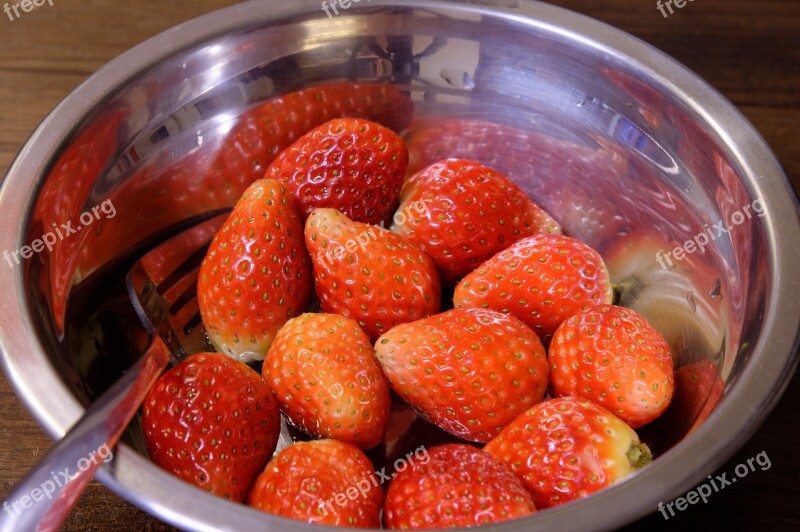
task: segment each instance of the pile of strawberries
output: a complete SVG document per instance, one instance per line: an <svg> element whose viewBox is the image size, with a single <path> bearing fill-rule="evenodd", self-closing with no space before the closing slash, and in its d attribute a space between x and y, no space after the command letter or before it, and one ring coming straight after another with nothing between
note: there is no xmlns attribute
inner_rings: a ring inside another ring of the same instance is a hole
<svg viewBox="0 0 800 532"><path fill-rule="evenodd" d="M653 458L634 430L662 415L673 397L673 361L666 340L634 310L612 305L613 291L602 256L588 245L562 234L559 224L502 174L471 160L447 159L406 178L409 154L403 140L389 128L359 118L333 119L302 136L275 158L263 176L246 190L211 245L199 272L198 297L204 326L218 353L197 353L164 374L145 401L143 424L148 450L155 464L212 493L272 513L312 523L358 527L429 528L478 525L516 518L587 495L620 480ZM425 448L425 460L397 461L386 492L366 451L385 444L393 423L393 405L405 405L450 437L448 443ZM311 441L298 441L275 454L282 417ZM262 361L261 374L244 363Z"/></svg>

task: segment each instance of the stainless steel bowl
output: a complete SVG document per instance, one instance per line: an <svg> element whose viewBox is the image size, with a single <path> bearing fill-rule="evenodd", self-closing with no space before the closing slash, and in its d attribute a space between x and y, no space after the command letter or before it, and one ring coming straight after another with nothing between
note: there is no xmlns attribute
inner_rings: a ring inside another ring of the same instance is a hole
<svg viewBox="0 0 800 532"><path fill-rule="evenodd" d="M392 84L408 98L393 111L420 165L441 156L471 156L506 172L557 217L568 231L603 251L625 303L647 315L668 338L680 368L708 359L718 374L722 396L691 397L654 426L641 431L660 454L653 464L624 482L593 496L498 528L605 529L634 520L693 487L746 441L778 400L795 369L800 315L800 285L793 278L800 255L798 205L784 174L763 139L730 103L681 65L630 36L582 16L532 1L503 0L468 3L405 0L360 2L330 18L315 0L286 2L248 2L193 20L143 43L102 68L61 103L32 135L12 166L0 189L0 250L17 250L111 198L116 212L59 241L16 266L0 265L0 347L6 373L31 412L53 437L61 437L95 395L126 367L142 346L142 336L117 289L126 267L155 243L230 200L208 194L201 180L208 161L245 108L303 87L336 82ZM152 465L145 456L137 424L98 477L106 486L163 520L191 529L309 529L306 525L263 514L203 493ZM679 259L668 251L705 233L708 246Z"/></svg>

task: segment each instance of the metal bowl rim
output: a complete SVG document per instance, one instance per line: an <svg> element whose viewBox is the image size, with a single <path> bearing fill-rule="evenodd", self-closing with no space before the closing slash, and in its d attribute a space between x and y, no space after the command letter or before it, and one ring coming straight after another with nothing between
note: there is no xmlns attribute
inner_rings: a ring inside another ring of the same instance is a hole
<svg viewBox="0 0 800 532"><path fill-rule="evenodd" d="M771 292L760 337L745 371L727 391L722 404L700 428L644 470L624 482L586 499L555 508L529 519L499 524L497 529L510 529L535 523L544 526L560 524L568 512L574 526L597 529L610 528L652 512L665 494L672 498L687 491L734 453L753 433L780 398L797 366L800 336L800 284L794 283ZM764 221L774 278L787 278L800 258L800 229L797 200L774 154L746 118L726 99L687 68L639 39L591 18L561 8L529 0L520 0L518 8L466 5L450 0L372 0L369 9L389 6L469 12L507 18L591 47L639 72L645 72L655 85L668 91L707 122L736 157L755 196L763 197L770 207ZM281 3L251 2L228 7L194 19L151 38L109 62L68 95L39 125L16 157L0 186L0 202L5 208L0 223L0 249L17 249L24 238L26 227L17 227L17 220L25 220L49 164L85 114L131 78L173 55L224 33L274 22L320 9L317 0L299 0ZM272 523L281 529L309 530L307 525L267 515L209 495L160 470L124 444L115 452L115 459L99 471L98 478L112 490L155 515L178 526L212 530ZM1 278L11 297L0 299L0 312L7 324L0 332L0 357L7 376L24 404L51 437L60 438L85 410L58 377L35 335L30 310L25 292L22 267ZM33 362L24 363L10 355L16 352L31 352ZM166 502L178 497L186 504L180 508ZM140 475L150 467L150 475Z"/></svg>

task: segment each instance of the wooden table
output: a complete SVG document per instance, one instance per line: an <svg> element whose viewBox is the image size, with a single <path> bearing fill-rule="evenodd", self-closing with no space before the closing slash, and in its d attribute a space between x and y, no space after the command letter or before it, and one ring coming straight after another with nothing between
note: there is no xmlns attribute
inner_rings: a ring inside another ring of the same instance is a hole
<svg viewBox="0 0 800 532"><path fill-rule="evenodd" d="M800 186L800 4L797 0L695 0L663 17L653 0L559 0L552 3L592 16L633 34L672 55L698 73L735 103L771 145L798 190ZM107 61L154 34L197 15L234 3L229 0L116 1L112 0L57 0L29 12L18 9L19 16L12 21L0 11L0 175L4 174L18 149L43 117L76 86ZM732 475L736 465L765 450L773 467L747 475L747 479L712 496L707 504L694 505L666 522L658 512L631 528L723 526L739 529L800 530L800 420L800 379L796 377L780 404L754 437L720 471ZM0 499L51 444L14 395L4 377L0 375ZM67 530L108 529L169 530L168 526L142 512L95 482L88 489L66 525Z"/></svg>

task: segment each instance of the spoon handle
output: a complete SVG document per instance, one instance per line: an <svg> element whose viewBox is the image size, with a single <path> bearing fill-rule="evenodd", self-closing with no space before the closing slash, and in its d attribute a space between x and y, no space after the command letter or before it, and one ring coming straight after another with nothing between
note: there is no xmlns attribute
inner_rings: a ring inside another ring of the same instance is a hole
<svg viewBox="0 0 800 532"><path fill-rule="evenodd" d="M50 449L18 484L3 504L3 510L0 514L0 532L39 530L43 531L58 530L70 513L99 466L113 459L112 450L157 379L168 364L170 351L158 335L154 335L149 346L137 362L87 409L85 413L63 438Z"/></svg>

